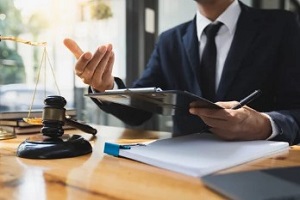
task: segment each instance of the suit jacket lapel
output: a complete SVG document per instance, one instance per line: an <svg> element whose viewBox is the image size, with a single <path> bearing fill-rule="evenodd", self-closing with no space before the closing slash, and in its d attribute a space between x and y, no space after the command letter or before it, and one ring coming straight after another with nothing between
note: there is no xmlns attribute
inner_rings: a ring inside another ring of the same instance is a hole
<svg viewBox="0 0 300 200"><path fill-rule="evenodd" d="M193 21L192 21L187 29L185 34L182 36L183 44L185 48L186 54L187 55L190 66L191 66L194 73L197 77L197 78L199 84L199 76L197 76L197 71L199 67L200 63L199 54L199 42L197 37L196 24L196 16ZM200 87L199 89L199 90L201 94Z"/></svg>
<svg viewBox="0 0 300 200"><path fill-rule="evenodd" d="M251 14L251 8L241 5L242 11L239 19L237 25L236 32L233 39L229 52L224 65L223 71L218 90L216 96L216 100L223 100L229 91L233 84L235 78L245 56L246 52L251 44L258 30L258 23L256 16Z"/></svg>

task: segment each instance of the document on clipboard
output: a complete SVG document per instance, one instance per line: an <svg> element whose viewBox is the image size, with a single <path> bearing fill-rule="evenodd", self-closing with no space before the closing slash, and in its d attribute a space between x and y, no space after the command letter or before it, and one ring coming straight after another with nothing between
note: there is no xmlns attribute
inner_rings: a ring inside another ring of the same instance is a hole
<svg viewBox="0 0 300 200"><path fill-rule="evenodd" d="M97 99L101 102L110 102L123 105L140 109L157 114L168 115L188 114L189 106L197 107L219 109L223 109L223 108L206 99L186 91L172 90L168 90L164 91L159 88L152 87L148 88L130 88L114 90L107 90L101 93L92 93L85 95Z"/></svg>

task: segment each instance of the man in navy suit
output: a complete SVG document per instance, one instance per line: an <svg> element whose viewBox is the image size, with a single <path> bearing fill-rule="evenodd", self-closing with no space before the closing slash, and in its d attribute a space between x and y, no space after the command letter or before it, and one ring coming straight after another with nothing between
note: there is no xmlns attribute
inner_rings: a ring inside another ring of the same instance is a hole
<svg viewBox="0 0 300 200"><path fill-rule="evenodd" d="M211 23L221 22L222 24L215 38L217 53L215 79L215 103L225 108L220 110L197 108L190 108L190 114L173 116L174 126L173 131L175 135L199 132L203 129L204 123L209 125L211 132L226 140L259 140L264 139L287 141L292 145L300 142L299 128L300 124L300 27L294 14L281 10L260 10L251 8L236 0L197 0L198 11L194 19L162 33L143 74L133 85L133 87L159 87L164 90L185 90L202 97L204 84L199 79L198 73L203 49L207 39L204 31L205 27ZM75 72L86 84L90 85L91 90L102 91L109 89L125 87L120 79L113 77L111 73L114 61L114 53L110 44L99 47L94 54L83 52L73 40L65 39L64 43L71 50L78 60L75 67ZM138 125L151 117L151 113L134 109L129 109L117 104L108 104L95 101L101 109L114 115L131 125ZM236 110L231 109L239 100L259 88L263 92L260 97L248 105Z"/></svg>

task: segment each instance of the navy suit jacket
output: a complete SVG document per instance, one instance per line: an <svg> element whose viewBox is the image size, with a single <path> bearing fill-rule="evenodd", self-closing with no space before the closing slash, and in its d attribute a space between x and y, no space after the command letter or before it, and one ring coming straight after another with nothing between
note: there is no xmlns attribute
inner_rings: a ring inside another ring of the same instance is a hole
<svg viewBox="0 0 300 200"><path fill-rule="evenodd" d="M216 96L216 101L225 101L240 100L257 89L262 89L262 96L252 102L249 106L258 111L267 113L274 121L278 127L280 133L273 139L286 141L291 144L300 143L300 137L299 129L300 123L300 27L295 15L289 12L280 10L260 10L252 8L240 3L242 10L237 23L236 31L225 64L219 87ZM133 87L159 87L164 90L185 90L200 96L202 95L197 74L197 67L199 67L199 53L198 40L196 34L196 19L180 25L161 34L154 50L143 74L141 78L134 83ZM100 103L95 101L100 108L116 116L125 122L131 125L137 125L150 118L151 114L146 112L125 108L123 106L110 103ZM200 118L192 115L181 115L179 116L173 116L174 124L173 131L175 135L186 134L198 132L203 128L203 123Z"/></svg>

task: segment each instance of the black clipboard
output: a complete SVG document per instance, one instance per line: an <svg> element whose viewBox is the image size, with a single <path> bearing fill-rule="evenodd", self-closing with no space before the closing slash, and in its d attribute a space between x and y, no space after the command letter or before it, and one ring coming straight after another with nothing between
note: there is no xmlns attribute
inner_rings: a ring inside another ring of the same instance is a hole
<svg viewBox="0 0 300 200"><path fill-rule="evenodd" d="M140 109L150 112L163 115L179 115L188 114L190 106L195 107L218 109L222 109L223 108L208 100L198 96L186 91L170 90L164 91L158 88L125 88L127 89L111 90L106 90L105 92L97 93L93 93L84 95L86 96L97 99L101 102L110 102L123 105Z"/></svg>

